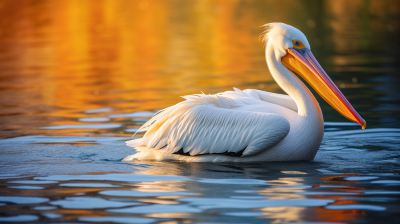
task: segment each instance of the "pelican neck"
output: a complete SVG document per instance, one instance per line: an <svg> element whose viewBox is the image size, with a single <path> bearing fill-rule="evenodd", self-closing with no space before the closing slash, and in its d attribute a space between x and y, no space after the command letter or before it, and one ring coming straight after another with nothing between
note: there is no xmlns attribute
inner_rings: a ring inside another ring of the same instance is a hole
<svg viewBox="0 0 400 224"><path fill-rule="evenodd" d="M286 93L292 97L297 105L298 109L298 114L301 116L306 116L312 114L320 113L322 116L322 113L318 103L314 96L301 80L292 72L287 69L281 62L281 58L286 55L286 52L282 53L274 47L273 41L268 41L266 49L266 60L270 71L273 77L277 83Z"/></svg>

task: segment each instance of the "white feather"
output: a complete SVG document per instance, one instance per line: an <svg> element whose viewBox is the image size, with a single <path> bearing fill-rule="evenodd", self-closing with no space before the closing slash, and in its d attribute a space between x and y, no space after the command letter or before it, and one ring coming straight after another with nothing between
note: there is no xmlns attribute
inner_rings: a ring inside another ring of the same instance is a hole
<svg viewBox="0 0 400 224"><path fill-rule="evenodd" d="M297 105L291 96L282 94L272 93L259 90L251 89L245 89L244 92L253 96L254 97L270 103L279 105L287 108L292 110L296 112L298 111Z"/></svg>
<svg viewBox="0 0 400 224"><path fill-rule="evenodd" d="M223 153L236 153L245 149L242 156L250 156L258 153L276 144L284 138L288 133L290 129L289 122L283 117L276 114L245 111L242 107L267 104L266 103L235 88L235 92L224 93L217 95L194 95L185 97L187 100L165 110L157 115L144 125L149 135L146 134L143 139L136 139L126 143L132 147L145 146L149 148L164 150L170 153L174 153L182 148L184 153L192 155Z"/></svg>

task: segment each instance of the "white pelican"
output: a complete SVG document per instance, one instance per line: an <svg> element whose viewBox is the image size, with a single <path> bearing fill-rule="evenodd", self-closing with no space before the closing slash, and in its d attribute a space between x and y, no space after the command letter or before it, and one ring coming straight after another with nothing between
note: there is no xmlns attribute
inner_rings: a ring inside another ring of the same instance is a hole
<svg viewBox="0 0 400 224"><path fill-rule="evenodd" d="M311 52L309 42L303 33L292 26L282 23L271 23L264 25L265 29L263 38L266 43L266 60L271 73L275 80L288 95L277 94L253 89L229 91L212 95L201 94L185 96L186 100L158 112L138 130L146 133L143 138L128 141L127 145L136 148L137 154L126 157L123 161L129 161L134 159L145 160L177 160L193 162L235 162L312 160L315 156L323 139L324 129L324 121L320 106L310 91L294 73L298 74L305 80L334 108L348 119L361 125L364 130L366 123L351 105L321 67Z"/></svg>

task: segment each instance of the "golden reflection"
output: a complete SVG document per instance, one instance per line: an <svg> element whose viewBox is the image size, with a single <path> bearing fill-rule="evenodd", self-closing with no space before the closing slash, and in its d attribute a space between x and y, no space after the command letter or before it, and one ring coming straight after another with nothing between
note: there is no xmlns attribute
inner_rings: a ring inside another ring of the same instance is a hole
<svg viewBox="0 0 400 224"><path fill-rule="evenodd" d="M73 214L80 215L92 215L97 213L98 212L93 210L77 209L59 209L58 208L57 213L66 214L70 214L75 215ZM106 212L101 212L104 213Z"/></svg>
<svg viewBox="0 0 400 224"><path fill-rule="evenodd" d="M274 180L269 181L269 184L273 185L286 186L301 185L304 181L304 179L299 177L285 177Z"/></svg>
<svg viewBox="0 0 400 224"><path fill-rule="evenodd" d="M305 191L304 187L295 187L297 185L303 185L304 181L304 179L303 178L295 177L289 177L285 178L279 178L276 180L270 180L268 184L274 187L269 187L262 190L256 191L261 195L266 195L268 200L280 200L299 199L303 199L308 198L305 196L297 193L304 192L306 192ZM290 187L290 186L294 186L294 187Z"/></svg>
<svg viewBox="0 0 400 224"><path fill-rule="evenodd" d="M164 222L157 222L160 224L174 224L189 223L193 223L191 221L187 222L183 221L185 222L177 221L166 221Z"/></svg>
<svg viewBox="0 0 400 224"><path fill-rule="evenodd" d="M141 202L147 203L160 204L167 205L176 204L180 204L179 202L171 200L165 200L149 199L136 199L136 201Z"/></svg>
<svg viewBox="0 0 400 224"><path fill-rule="evenodd" d="M157 218L189 218L194 214L188 213L183 213L176 212L172 213L159 213L147 214L143 215L146 217Z"/></svg>
<svg viewBox="0 0 400 224"><path fill-rule="evenodd" d="M144 182L136 183L134 184L135 188L134 189L135 191L146 192L187 192L188 189L186 188L184 184L188 183L184 181L155 181L153 182Z"/></svg>
<svg viewBox="0 0 400 224"><path fill-rule="evenodd" d="M57 190L56 193L67 194L77 194L91 192L97 192L107 190L109 190L109 188L89 188L81 189L83 188L80 188L76 189L65 189Z"/></svg>
<svg viewBox="0 0 400 224"><path fill-rule="evenodd" d="M153 165L155 166L134 172L135 174L154 175L162 175L185 176L199 176L200 173L204 171L206 167L201 163L189 163L191 164L184 162L150 162L151 165L155 164ZM141 161L135 161L135 164L141 165L141 164L145 165L150 164L147 160L145 163ZM165 171L168 170L168 172Z"/></svg>
<svg viewBox="0 0 400 224"><path fill-rule="evenodd" d="M270 200L287 200L302 199L306 199L307 197L303 195L299 195L295 193L300 192L304 192L304 190L293 190L289 192L288 191L284 192L285 191L281 192L279 190L275 191L271 191L270 194L265 194L268 192L263 192L259 194L268 195L267 199Z"/></svg>
<svg viewBox="0 0 400 224"><path fill-rule="evenodd" d="M281 171L281 173L288 174L307 174L307 173L299 171Z"/></svg>
<svg viewBox="0 0 400 224"><path fill-rule="evenodd" d="M269 207L258 209L261 210L263 214L261 217L266 218L273 219L275 220L270 223L278 223L297 222L301 222L302 220L302 213L304 212L305 208L301 207L292 207L287 206L283 207Z"/></svg>
<svg viewBox="0 0 400 224"><path fill-rule="evenodd" d="M255 17L235 17L237 10L242 6L234 1L200 1L186 2L149 0L144 2L107 0L85 1L76 0L62 1L43 0L31 5L22 5L14 1L4 1L0 18L0 50L14 56L11 63L17 65L11 68L3 61L0 67L7 66L8 71L18 75L13 79L6 80L9 90L13 90L15 94L6 93L11 100L6 101L2 100L1 104L19 104L18 113L42 116L34 122L25 119L20 121L14 120L17 124L8 128L21 132L68 135L87 132L97 134L110 133L128 135L124 130L93 129L35 130L39 127L77 123L84 124L75 120L80 117L88 117L81 113L88 109L113 108L114 112L121 113L135 111L155 110L169 106L180 101L179 96L196 93L203 91L207 93L229 90L234 86L242 88L249 83L271 80L264 62L261 67L254 68L255 61L263 60L262 45L258 40L258 35L251 31L266 21L255 21ZM259 57L251 56L255 48L259 48ZM254 74L254 70L262 71L265 75ZM0 114L8 114L6 110L0 108ZM254 24L246 28L243 24ZM234 24L242 24L240 29Z"/></svg>
<svg viewBox="0 0 400 224"><path fill-rule="evenodd" d="M87 109L110 108L114 111L96 114L106 117L110 114L138 111L153 111L167 107L182 100L179 96L203 92L211 94L236 88L259 88L273 92L282 92L273 80L265 63L263 46L259 39L262 24L274 21L281 21L298 27L306 34L315 50L332 47L339 52L358 51L377 43L365 42L370 32L396 32L400 22L388 20L391 15L398 15L398 10L385 1L338 1L328 0L311 7L302 0L283 1L278 4L273 0L236 1L224 0L162 1L154 0L140 1L118 0L72 0L64 1L38 0L31 4L12 0L2 0L0 11L0 77L3 85L0 91L0 117L4 129L0 133L2 137L32 134L61 135L112 134L122 136L130 136L125 127L110 129L85 129L43 130L37 128L54 125L87 124L76 119L93 115L83 113ZM352 63L364 58L351 59L337 57L332 60L335 69L342 65ZM322 37L321 26L325 20L330 36ZM125 125L132 124L131 120L127 118L117 122ZM382 24L378 18L385 18Z"/></svg>

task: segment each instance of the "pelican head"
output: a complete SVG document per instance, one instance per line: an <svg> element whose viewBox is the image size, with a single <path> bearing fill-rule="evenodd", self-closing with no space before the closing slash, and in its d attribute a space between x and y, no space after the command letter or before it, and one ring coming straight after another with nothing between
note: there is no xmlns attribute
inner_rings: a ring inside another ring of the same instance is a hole
<svg viewBox="0 0 400 224"><path fill-rule="evenodd" d="M281 62L288 70L298 75L311 85L324 100L345 117L350 120L361 125L364 130L366 126L366 122L356 111L333 82L322 68L311 52L311 47L305 35L299 29L283 23L271 23L264 25L265 29L263 36L263 40L274 46L276 60Z"/></svg>

